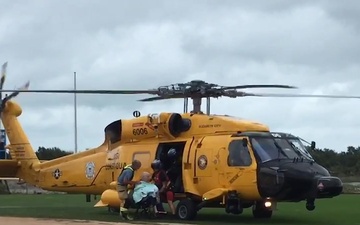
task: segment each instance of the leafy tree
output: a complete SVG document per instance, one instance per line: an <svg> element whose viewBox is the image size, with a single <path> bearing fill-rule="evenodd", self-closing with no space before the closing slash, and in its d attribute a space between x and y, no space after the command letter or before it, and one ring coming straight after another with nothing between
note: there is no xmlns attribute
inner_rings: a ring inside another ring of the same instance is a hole
<svg viewBox="0 0 360 225"><path fill-rule="evenodd" d="M339 176L346 177L360 177L360 146L356 148L353 146L349 146L346 151L340 152L336 152L330 149L316 149L314 150L308 149L310 153L313 157L315 161L330 170L331 173Z"/></svg>
<svg viewBox="0 0 360 225"><path fill-rule="evenodd" d="M48 148L43 147L39 147L36 153L36 154L40 161L41 160L50 160L54 159L68 155L72 154L72 152L65 151L60 149L61 148L56 147Z"/></svg>

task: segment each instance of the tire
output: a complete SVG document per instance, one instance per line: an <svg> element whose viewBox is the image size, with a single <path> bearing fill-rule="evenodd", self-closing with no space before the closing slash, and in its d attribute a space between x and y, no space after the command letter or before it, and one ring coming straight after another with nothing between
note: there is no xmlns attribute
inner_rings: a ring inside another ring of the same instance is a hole
<svg viewBox="0 0 360 225"><path fill-rule="evenodd" d="M272 210L267 208L264 206L264 202L257 202L254 206L252 213L254 218L271 218L272 216L273 211Z"/></svg>
<svg viewBox="0 0 360 225"><path fill-rule="evenodd" d="M183 199L185 200L181 200L177 205L176 209L176 213L177 217L181 220L192 220L196 218L197 212L195 203L193 201L189 199Z"/></svg>

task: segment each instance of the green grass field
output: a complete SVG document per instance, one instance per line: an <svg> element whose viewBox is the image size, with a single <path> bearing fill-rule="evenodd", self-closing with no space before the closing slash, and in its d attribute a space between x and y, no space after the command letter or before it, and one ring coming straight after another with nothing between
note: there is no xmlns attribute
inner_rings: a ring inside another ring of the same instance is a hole
<svg viewBox="0 0 360 225"><path fill-rule="evenodd" d="M316 209L310 212L305 209L305 202L297 203L278 203L278 210L274 212L273 216L270 220L266 219L253 219L250 209L245 209L243 215L230 215L225 213L223 209L202 209L199 213L197 219L191 223L204 224L221 224L223 225L230 224L292 224L296 225L300 224L317 225L360 225L360 195L343 195L334 199L320 200L316 201ZM119 221L117 213L109 213L106 208L92 208L97 201L96 199L91 202L85 202L85 195L60 195L0 195L0 216L30 217L45 218L55 218L78 219L108 221L114 222ZM160 221L175 222L174 220L164 218Z"/></svg>

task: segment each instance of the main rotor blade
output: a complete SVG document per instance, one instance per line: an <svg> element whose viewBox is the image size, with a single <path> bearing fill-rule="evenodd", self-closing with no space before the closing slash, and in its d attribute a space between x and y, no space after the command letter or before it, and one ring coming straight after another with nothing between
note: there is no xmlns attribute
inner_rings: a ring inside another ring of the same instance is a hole
<svg viewBox="0 0 360 225"><path fill-rule="evenodd" d="M0 92L19 92L38 93L67 93L88 94L157 94L160 92L157 90L0 90Z"/></svg>
<svg viewBox="0 0 360 225"><path fill-rule="evenodd" d="M256 88L284 88L295 89L298 87L286 85L239 85L237 86L226 86L221 88L222 90L237 89Z"/></svg>
<svg viewBox="0 0 360 225"><path fill-rule="evenodd" d="M143 102L147 102L161 100L171 99L184 98L188 96L184 95L180 95L176 94L174 95L162 96L158 96L154 97L146 98L138 100L139 101Z"/></svg>
<svg viewBox="0 0 360 225"><path fill-rule="evenodd" d="M141 99L137 101L146 102L155 101L159 100L163 100L168 99L160 96L157 97L146 98L142 99Z"/></svg>
<svg viewBox="0 0 360 225"><path fill-rule="evenodd" d="M326 95L308 94L275 94L259 93L255 94L247 93L242 93L244 94L238 96L244 97L242 96L247 96L264 97L291 97L316 98L335 98L356 99L360 99L360 96L356 96L340 95Z"/></svg>

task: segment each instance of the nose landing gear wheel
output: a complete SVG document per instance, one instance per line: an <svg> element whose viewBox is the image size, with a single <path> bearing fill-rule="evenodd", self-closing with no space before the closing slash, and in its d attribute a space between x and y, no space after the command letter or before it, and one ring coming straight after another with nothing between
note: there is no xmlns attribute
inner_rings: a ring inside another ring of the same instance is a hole
<svg viewBox="0 0 360 225"><path fill-rule="evenodd" d="M273 211L272 210L265 207L264 202L256 202L256 204L254 205L252 213L254 218L271 218L272 216Z"/></svg>
<svg viewBox="0 0 360 225"><path fill-rule="evenodd" d="M195 203L192 200L188 199L184 199L179 202L176 209L176 214L179 219L184 220L192 220L196 218L197 212Z"/></svg>

